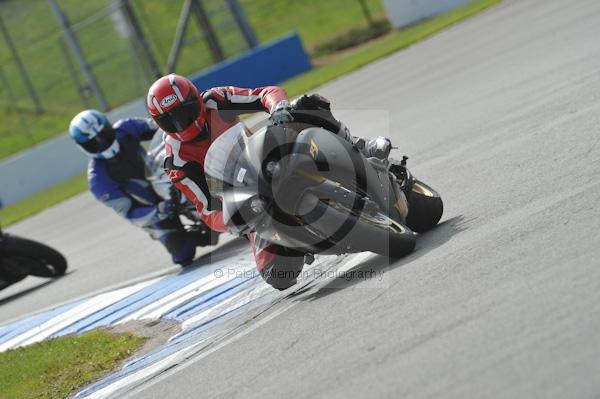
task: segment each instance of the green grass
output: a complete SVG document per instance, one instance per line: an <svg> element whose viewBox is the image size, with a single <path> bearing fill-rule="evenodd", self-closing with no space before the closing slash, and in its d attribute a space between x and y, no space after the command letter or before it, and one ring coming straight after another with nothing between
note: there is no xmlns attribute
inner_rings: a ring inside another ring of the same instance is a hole
<svg viewBox="0 0 600 399"><path fill-rule="evenodd" d="M71 197L88 189L87 183L86 172L80 175L65 181L59 184L16 203L0 209L0 225L5 226L15 223Z"/></svg>
<svg viewBox="0 0 600 399"><path fill-rule="evenodd" d="M268 41L279 37L288 32L295 31L299 32L308 51L312 53L316 46L353 28L367 27L367 21L362 11L358 0L315 0L293 1L253 0L241 0L247 14L261 41ZM381 0L367 0L366 3L374 18L382 18L386 15Z"/></svg>
<svg viewBox="0 0 600 399"><path fill-rule="evenodd" d="M128 334L113 334L100 330L96 330L77 336L67 336L45 341L29 346L0 353L0 398L5 399L17 399L28 398L51 399L65 398L72 394L78 389L94 381L116 367L119 363L131 356L134 351L141 346L145 339Z"/></svg>
<svg viewBox="0 0 600 399"><path fill-rule="evenodd" d="M445 28L498 3L503 0L476 0L471 3L402 30L394 32L349 51L329 62L283 84L290 97L294 97L361 67L380 58L395 52L429 36ZM4 225L8 225L31 215L85 190L87 186L84 175L82 175L4 209L0 210L0 222Z"/></svg>
<svg viewBox="0 0 600 399"><path fill-rule="evenodd" d="M29 109L14 109L2 108L0 105L0 113L2 120L0 127L0 159L7 157L23 149L28 148L37 143L56 136L56 132L62 132L66 131L70 119L73 115L70 111L58 109L54 111L40 115Z"/></svg>
<svg viewBox="0 0 600 399"><path fill-rule="evenodd" d="M375 21L371 24L365 27L360 27L354 28L344 33L318 45L313 52L313 57L320 57L325 56L354 47L384 35L390 32L392 28L387 18L383 18Z"/></svg>
<svg viewBox="0 0 600 399"><path fill-rule="evenodd" d="M60 43L62 35L46 0L5 0L0 3L0 14L14 42L44 108L43 114L36 114L14 61L3 40L0 40L0 114L3 118L0 127L0 159L8 156L65 131L72 116L84 108L98 106L93 96L88 96L89 106L85 106L78 93L75 79L82 81L81 72L71 73ZM145 94L153 79L145 62L137 62L130 40L119 36L109 16L105 15L93 20L87 18L104 10L113 0L82 1L78 0L60 0L59 3L74 27L80 45L110 106L116 107ZM301 2L262 0L242 0L242 4L261 42L273 40L293 30L300 33L307 48L311 51L320 43L351 29L367 25L357 0L305 0ZM135 13L157 59L163 70L171 47L183 0L130 0ZM193 17L188 25L186 44L182 50L176 72L188 75L210 66L213 62L205 42L197 39L201 33ZM228 57L246 50L240 32L232 26L233 19L226 13L224 0L204 0L205 7L212 17L224 50ZM381 0L366 0L373 17L383 17L384 13Z"/></svg>

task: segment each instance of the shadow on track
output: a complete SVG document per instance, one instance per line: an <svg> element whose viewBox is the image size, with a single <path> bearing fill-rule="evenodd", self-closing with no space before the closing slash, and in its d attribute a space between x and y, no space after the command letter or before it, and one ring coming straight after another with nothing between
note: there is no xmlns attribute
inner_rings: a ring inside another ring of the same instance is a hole
<svg viewBox="0 0 600 399"><path fill-rule="evenodd" d="M42 283L24 290L11 295L7 297L0 300L0 306L11 302L40 289L49 285L61 278L56 278L54 279L50 279ZM18 282L14 284L20 284Z"/></svg>
<svg viewBox="0 0 600 399"><path fill-rule="evenodd" d="M447 242L455 235L467 229L472 219L466 219L461 215L450 218L440 223L433 229L419 236L415 251L408 255L398 260L393 260L381 255L375 255L371 258L344 272L344 276L337 277L333 278L321 285L308 286L304 289L300 289L291 295L302 300L315 300L336 293L337 291L351 287L365 281L364 275L372 276L377 273L384 273L403 266L415 260ZM309 292L312 290L317 290L305 296L299 297L303 293ZM349 276L358 276L364 276L360 278L349 278Z"/></svg>
<svg viewBox="0 0 600 399"><path fill-rule="evenodd" d="M220 245L213 250L195 259L192 264L183 268L179 273L184 273L190 270L195 270L206 265L210 265L212 263L220 261L227 258L233 257L250 249L247 238L237 238Z"/></svg>

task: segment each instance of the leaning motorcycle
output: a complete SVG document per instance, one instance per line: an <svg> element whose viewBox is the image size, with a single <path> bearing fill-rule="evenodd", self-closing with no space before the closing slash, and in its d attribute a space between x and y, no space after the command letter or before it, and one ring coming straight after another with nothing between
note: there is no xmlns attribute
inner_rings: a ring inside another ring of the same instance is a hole
<svg viewBox="0 0 600 399"><path fill-rule="evenodd" d="M29 275L43 277L56 278L64 275L67 268L67 262L64 256L56 250L50 247L35 241L4 233L0 227L0 289L3 289L23 279Z"/></svg>
<svg viewBox="0 0 600 399"><path fill-rule="evenodd" d="M205 171L211 195L221 200L224 221L231 231L242 235L252 232L273 243L310 255L317 253L336 254L370 251L395 258L404 256L414 249L417 235L434 227L443 215L443 204L440 195L428 185L414 177L406 166L406 157L400 162L389 162L374 158L367 158L351 143L313 122L313 117L295 109L293 122L280 126L266 126L252 133L242 121L225 132L212 143L206 155Z"/></svg>

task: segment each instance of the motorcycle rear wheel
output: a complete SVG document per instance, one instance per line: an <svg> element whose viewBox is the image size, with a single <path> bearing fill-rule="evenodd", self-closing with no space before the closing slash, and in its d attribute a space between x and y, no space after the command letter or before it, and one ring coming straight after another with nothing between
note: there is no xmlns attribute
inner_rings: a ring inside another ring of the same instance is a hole
<svg viewBox="0 0 600 399"><path fill-rule="evenodd" d="M54 249L38 242L14 236L8 236L4 238L3 249L3 258L9 258L18 263L21 271L25 271L30 275L54 278L64 275L67 268L67 262L64 256Z"/></svg>

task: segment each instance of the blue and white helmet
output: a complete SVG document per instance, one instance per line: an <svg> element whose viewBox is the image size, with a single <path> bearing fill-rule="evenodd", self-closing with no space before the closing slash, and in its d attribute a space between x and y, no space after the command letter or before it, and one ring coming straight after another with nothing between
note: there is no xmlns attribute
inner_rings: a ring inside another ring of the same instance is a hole
<svg viewBox="0 0 600 399"><path fill-rule="evenodd" d="M119 144L115 137L115 131L104 114L96 110L84 110L75 116L72 120L69 127L69 134L84 152L96 158L105 159L114 157L119 151Z"/></svg>

